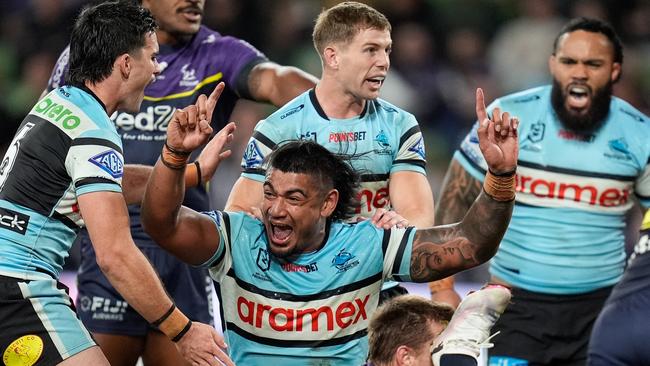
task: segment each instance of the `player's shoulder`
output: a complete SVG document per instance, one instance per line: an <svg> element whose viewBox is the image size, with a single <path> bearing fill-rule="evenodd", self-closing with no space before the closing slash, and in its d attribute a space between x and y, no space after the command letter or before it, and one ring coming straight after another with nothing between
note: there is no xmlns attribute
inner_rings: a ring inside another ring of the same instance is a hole
<svg viewBox="0 0 650 366"><path fill-rule="evenodd" d="M551 86L544 86L536 87L516 92L498 98L494 101L502 108L509 108L524 109L534 107L547 102L550 95Z"/></svg>
<svg viewBox="0 0 650 366"><path fill-rule="evenodd" d="M224 35L214 30L202 25L193 40L194 46L198 48L219 49L223 49L236 50L242 48L249 49L261 54L255 47L246 41L237 37L229 35Z"/></svg>
<svg viewBox="0 0 650 366"><path fill-rule="evenodd" d="M280 124L284 125L289 124L293 121L300 121L304 116L307 113L313 112L314 107L310 100L309 91L306 91L293 99L268 116L265 121L272 124Z"/></svg>
<svg viewBox="0 0 650 366"><path fill-rule="evenodd" d="M616 123L625 123L627 128L627 123L628 124L639 129L646 130L650 130L650 121L646 115L626 101L620 98L613 96L611 101L610 110Z"/></svg>
<svg viewBox="0 0 650 366"><path fill-rule="evenodd" d="M396 119L403 118L414 118L413 114L381 98L378 98L368 102L368 109L367 113L371 114L376 113Z"/></svg>

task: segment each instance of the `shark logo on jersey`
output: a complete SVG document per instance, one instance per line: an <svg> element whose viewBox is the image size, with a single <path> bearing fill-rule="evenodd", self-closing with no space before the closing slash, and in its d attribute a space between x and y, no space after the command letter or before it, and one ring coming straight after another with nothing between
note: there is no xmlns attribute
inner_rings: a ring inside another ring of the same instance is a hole
<svg viewBox="0 0 650 366"><path fill-rule="evenodd" d="M620 139L611 140L607 143L610 149L610 152L603 153L606 157L619 160L632 160L631 152L629 151L629 147L627 143L624 138L618 138Z"/></svg>
<svg viewBox="0 0 650 366"><path fill-rule="evenodd" d="M3 208L0 208L0 227L17 233L23 235L25 235L30 218L29 216L15 211Z"/></svg>
<svg viewBox="0 0 650 366"><path fill-rule="evenodd" d="M270 257L267 250L263 249L264 248L259 248L256 261L257 266L261 271L265 272L269 270L271 263Z"/></svg>
<svg viewBox="0 0 650 366"><path fill-rule="evenodd" d="M391 147L388 139L386 135L383 130L379 130L381 131L376 135L375 140L380 146L381 148L378 150L376 150L376 153L381 154L390 154L390 147Z"/></svg>
<svg viewBox="0 0 650 366"><path fill-rule="evenodd" d="M89 159L90 162L96 165L106 172L110 174L114 178L119 178L123 176L123 163L122 159L115 150L111 149L100 154L94 156Z"/></svg>
<svg viewBox="0 0 650 366"><path fill-rule="evenodd" d="M335 256L332 261L332 266L334 266L338 269L337 273L341 273L346 271L356 266L360 263L359 260L355 260L355 256L348 252L343 248Z"/></svg>
<svg viewBox="0 0 650 366"><path fill-rule="evenodd" d="M425 153L425 149L424 142L422 137L420 137L418 141L412 146L408 148L408 150L417 154L423 159L425 159L426 154Z"/></svg>
<svg viewBox="0 0 650 366"><path fill-rule="evenodd" d="M244 154L243 158L245 162L245 168L257 168L261 166L264 160L264 157L257 145L256 141L252 140L248 145Z"/></svg>

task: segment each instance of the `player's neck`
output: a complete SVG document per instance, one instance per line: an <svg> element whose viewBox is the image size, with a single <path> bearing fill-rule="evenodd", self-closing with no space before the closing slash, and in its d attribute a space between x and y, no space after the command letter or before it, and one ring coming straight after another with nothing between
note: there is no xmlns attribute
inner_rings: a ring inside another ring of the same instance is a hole
<svg viewBox="0 0 650 366"><path fill-rule="evenodd" d="M355 117L360 115L364 111L366 100L358 98L348 92L334 80L322 80L316 86L315 91L318 102L326 115L331 118L344 119Z"/></svg>
<svg viewBox="0 0 650 366"><path fill-rule="evenodd" d="M157 40L160 45L173 46L186 43L190 41L194 34L185 34L173 33L159 29L156 32Z"/></svg>

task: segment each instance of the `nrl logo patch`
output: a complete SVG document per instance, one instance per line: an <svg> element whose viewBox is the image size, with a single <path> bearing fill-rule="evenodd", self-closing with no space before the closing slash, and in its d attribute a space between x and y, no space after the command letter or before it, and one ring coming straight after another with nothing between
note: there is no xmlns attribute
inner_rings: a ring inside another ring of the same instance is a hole
<svg viewBox="0 0 650 366"><path fill-rule="evenodd" d="M108 173L114 178L121 178L123 175L123 162L119 155L115 150L109 150L104 152L90 158L89 161L99 167L103 170Z"/></svg>

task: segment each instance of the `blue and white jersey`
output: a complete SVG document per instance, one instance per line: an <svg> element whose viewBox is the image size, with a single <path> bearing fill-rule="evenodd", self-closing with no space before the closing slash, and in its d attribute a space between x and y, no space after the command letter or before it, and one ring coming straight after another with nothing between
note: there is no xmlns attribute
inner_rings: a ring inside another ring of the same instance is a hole
<svg viewBox="0 0 650 366"><path fill-rule="evenodd" d="M57 278L79 229L84 226L77 202L77 197L90 192L107 191L121 192L121 181L123 173L123 161L121 141L101 102L89 90L66 86L54 90L37 103L25 118L4 157L0 166L0 275L30 280Z"/></svg>
<svg viewBox="0 0 650 366"><path fill-rule="evenodd" d="M612 97L608 118L598 131L588 136L577 135L563 128L554 111L550 101L551 86L532 89L498 99L488 107L490 113L496 107L520 118L519 137L520 149L516 180L516 203L510 224L497 254L491 262L491 273L515 286L541 293L564 294L583 293L614 284L620 279L624 268L624 239L625 215L633 205L634 194L645 208L650 206L650 171L649 167L650 147L650 125L647 117L620 98ZM487 167L479 149L476 124L453 157L473 176L482 181Z"/></svg>
<svg viewBox="0 0 650 366"><path fill-rule="evenodd" d="M209 212L215 222L221 238L219 249L204 265L209 268L219 297L221 316L230 355L235 363L245 365L346 365L355 366L363 364L367 355L367 329L370 318L377 306L383 280L390 278L406 281L410 280L410 264L412 244L415 233L414 228L383 230L375 228L368 220L355 225L335 222L330 225L326 242L320 250L302 255L290 263L282 263L269 252L267 235L262 223L242 213Z"/></svg>
<svg viewBox="0 0 650 366"><path fill-rule="evenodd" d="M381 99L366 102L365 108L361 115L347 119L336 119L326 116L312 89L297 97L264 120L258 123L249 142L241 163L243 170L242 176L258 181L263 182L265 177L264 159L279 145L289 140L308 139L317 142L335 153L353 156L352 167L361 174L360 205L357 209L357 216L371 217L377 208L390 208L388 185L390 174L399 171L414 171L425 174L425 147L418 123L413 115Z"/></svg>

